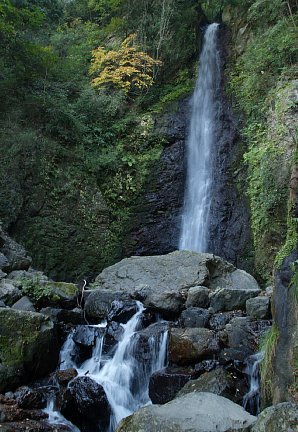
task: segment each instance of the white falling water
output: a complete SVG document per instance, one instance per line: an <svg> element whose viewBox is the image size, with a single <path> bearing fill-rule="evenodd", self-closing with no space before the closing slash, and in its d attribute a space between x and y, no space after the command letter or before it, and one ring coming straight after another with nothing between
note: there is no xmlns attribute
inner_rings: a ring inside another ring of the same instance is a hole
<svg viewBox="0 0 298 432"><path fill-rule="evenodd" d="M243 406L246 410L255 415L258 415L260 411L260 364L264 356L263 352L259 352L247 358L246 367L244 371L248 376L249 382L249 391L245 395L243 399Z"/></svg>
<svg viewBox="0 0 298 432"><path fill-rule="evenodd" d="M144 309L143 305L138 302L138 312L125 324L121 324L124 330L122 338L112 356L105 356L102 352L104 336L98 336L93 350L92 357L79 366L75 362L72 358L72 353L75 347L72 337L72 332L68 337L61 350L60 357L60 369L65 369L71 367L77 369L79 376L87 375L95 381L102 385L104 388L112 410L109 432L113 432L121 419L131 414L138 409L143 406L151 403L148 393L149 378L152 373L164 367L166 358L167 348L167 331L163 332L159 338L151 336L148 340L148 350L150 354L150 361L146 362L138 361L136 357L139 350L139 336L136 332L139 326L141 315ZM63 424L63 417L59 418L59 414L52 407L46 412L51 413L52 418ZM99 326L105 327L106 323Z"/></svg>
<svg viewBox="0 0 298 432"><path fill-rule="evenodd" d="M187 174L185 198L182 220L182 227L179 246L179 250L191 250L201 252L206 252L208 247L208 231L211 196L211 191L213 172L212 162L214 150L215 131L219 106L217 98L217 92L220 81L219 54L216 45L218 24L214 23L209 25L205 33L202 52L200 57L199 66L199 74L192 100L192 109L190 127L190 131L187 144Z"/></svg>

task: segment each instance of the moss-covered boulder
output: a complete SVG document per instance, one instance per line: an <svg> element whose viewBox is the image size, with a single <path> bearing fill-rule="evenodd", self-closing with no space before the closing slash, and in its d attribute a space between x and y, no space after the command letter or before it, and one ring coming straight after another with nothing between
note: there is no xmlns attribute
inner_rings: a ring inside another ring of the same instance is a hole
<svg viewBox="0 0 298 432"><path fill-rule="evenodd" d="M35 303L38 308L49 306L66 308L67 309L75 307L76 303L76 299L78 292L78 288L75 284L71 283L61 282L56 282L45 280L34 276L32 277L28 276L16 282L21 285L22 291Z"/></svg>
<svg viewBox="0 0 298 432"><path fill-rule="evenodd" d="M35 378L41 377L54 369L58 359L59 349L53 322L44 316L38 313L2 308L0 311L0 392L10 390Z"/></svg>

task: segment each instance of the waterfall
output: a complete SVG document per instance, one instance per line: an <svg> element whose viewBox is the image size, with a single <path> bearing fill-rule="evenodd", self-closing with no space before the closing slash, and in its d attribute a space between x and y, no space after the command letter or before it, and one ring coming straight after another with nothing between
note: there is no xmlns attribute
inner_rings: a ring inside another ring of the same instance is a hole
<svg viewBox="0 0 298 432"><path fill-rule="evenodd" d="M202 52L200 57L199 66L199 74L192 100L192 109L190 125L190 131L187 143L187 175L185 196L183 213L182 218L182 227L179 248L181 250L191 250L201 252L206 252L208 248L208 233L212 183L213 174L213 160L216 124L220 105L217 96L220 80L219 54L216 46L218 25L214 23L209 25L205 33Z"/></svg>
<svg viewBox="0 0 298 432"><path fill-rule="evenodd" d="M244 395L243 402L243 407L253 415L258 415L260 412L260 364L264 357L263 352L259 352L249 357L246 361L246 367L244 371L248 376L249 386L249 391Z"/></svg>
<svg viewBox="0 0 298 432"><path fill-rule="evenodd" d="M144 308L141 303L137 302L138 309L134 316L125 324L121 324L123 331L122 338L110 353L103 354L104 332L98 335L92 352L92 356L81 364L77 365L75 359L75 344L73 340L73 331L69 334L60 352L59 369L76 368L79 376L87 376L103 386L110 404L112 411L110 422L109 432L113 432L122 418L128 416L141 407L151 403L148 392L149 380L152 373L164 367L167 353L167 331L162 331L159 335L147 337L146 360L138 357L142 343L144 343L139 331L141 324L141 318ZM61 414L54 410L54 404L51 400L46 411L50 416L49 421L54 424L65 424L69 426L69 422L65 423L65 420ZM106 327L105 323L95 327ZM73 431L78 430L74 427Z"/></svg>

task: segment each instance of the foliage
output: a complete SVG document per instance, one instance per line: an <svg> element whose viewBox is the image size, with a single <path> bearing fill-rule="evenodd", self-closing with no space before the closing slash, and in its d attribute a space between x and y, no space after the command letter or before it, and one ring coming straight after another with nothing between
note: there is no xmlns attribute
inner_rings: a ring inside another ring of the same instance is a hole
<svg viewBox="0 0 298 432"><path fill-rule="evenodd" d="M261 341L260 346L261 350L264 354L264 357L261 363L261 373L262 391L263 397L267 400L272 400L272 390L274 374L273 370L273 366L272 362L274 357L275 352L279 336L279 331L275 323L270 330L267 331Z"/></svg>
<svg viewBox="0 0 298 432"><path fill-rule="evenodd" d="M100 47L92 51L92 60L90 70L90 74L94 76L92 80L92 85L96 88L112 88L121 89L126 94L149 88L153 83L153 68L161 65L161 62L152 58L147 54L141 51L138 46L131 46L136 39L136 35L129 35L121 44L120 49L116 51L112 50L106 52L104 48Z"/></svg>

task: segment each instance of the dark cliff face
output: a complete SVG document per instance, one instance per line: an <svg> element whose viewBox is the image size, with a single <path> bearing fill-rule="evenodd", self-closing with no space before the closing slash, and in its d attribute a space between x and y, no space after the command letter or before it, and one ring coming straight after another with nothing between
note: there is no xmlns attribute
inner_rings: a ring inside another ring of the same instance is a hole
<svg viewBox="0 0 298 432"><path fill-rule="evenodd" d="M219 32L220 64L222 75L218 96L221 108L219 112L218 127L216 131L216 151L214 155L215 161L214 160L215 170L213 180L213 188L211 200L209 243L209 251L222 257L233 263L238 267L252 271L252 257L248 252L252 250L249 211L248 204L245 194L245 187L244 182L245 174L242 163L243 148L239 136L239 126L238 121L235 115L232 111L231 103L225 92L225 86L226 82L224 73L227 56L228 54L226 49L229 36L225 27L221 26Z"/></svg>
<svg viewBox="0 0 298 432"><path fill-rule="evenodd" d="M123 256L138 255L152 255L168 253L178 248L181 220L181 215L183 207L186 169L185 150L190 113L189 99L180 102L178 109L175 114L169 115L162 119L163 127L157 126L168 142L159 161L154 164L147 182L144 194L140 197L130 224L123 251ZM248 206L243 192L236 187L241 181L241 173L238 166L241 162L242 152L238 140L237 121L231 110L231 106L224 92L225 79L223 74L222 82L219 90L222 109L220 115L219 127L217 131L217 150L214 156L216 160L216 169L214 176L211 210L209 250L242 268L252 270L246 253L251 247ZM225 48L227 36L225 28L221 28L219 40L221 45L221 67L223 72L227 54Z"/></svg>
<svg viewBox="0 0 298 432"><path fill-rule="evenodd" d="M186 133L190 111L189 98L180 102L177 111L173 114L166 115L160 120L156 126L157 131L164 137L167 143L159 160L154 164L148 177L143 195L140 196L128 228L128 232L124 244L123 256L140 255L150 255L165 254L178 248L181 219L181 210L183 206L185 175L185 161L184 154Z"/></svg>

